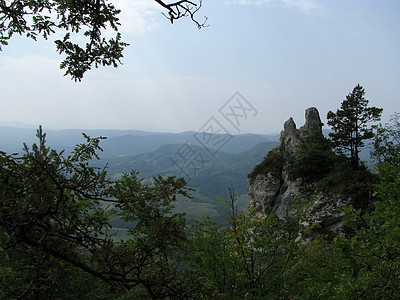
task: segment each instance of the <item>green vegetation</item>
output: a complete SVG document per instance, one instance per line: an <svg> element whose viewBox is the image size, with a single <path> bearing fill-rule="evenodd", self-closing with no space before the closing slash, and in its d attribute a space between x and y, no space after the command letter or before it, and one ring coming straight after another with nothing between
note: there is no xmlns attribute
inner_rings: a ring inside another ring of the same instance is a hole
<svg viewBox="0 0 400 300"><path fill-rule="evenodd" d="M289 293L295 299L397 299L400 295L399 273L400 259L400 213L398 204L400 197L400 187L399 183L400 167L386 163L379 166L380 181L375 187L376 198L367 212L350 206L345 211L346 215L345 220L348 226L353 228L354 232L353 236L349 238L338 237L334 242L330 242L323 236L317 236L309 246L302 251L297 264L291 271Z"/></svg>
<svg viewBox="0 0 400 300"><path fill-rule="evenodd" d="M372 199L374 186L378 179L376 174L372 173L364 166L361 167L357 170L353 170L349 162L347 161L339 161L334 167L332 171L320 180L316 185L317 190L327 194L331 194L342 195L343 197L347 197L351 199L356 207L367 207Z"/></svg>
<svg viewBox="0 0 400 300"><path fill-rule="evenodd" d="M206 217L201 221L189 227L189 244L187 258L192 268L205 278L208 285L214 292L214 297L221 299L240 299L244 297L251 299L278 298L284 295L286 271L292 267L296 259L299 245L295 240L300 224L293 219L282 222L275 216L260 218L252 207L249 212L239 214L236 206L234 193L232 193L228 205L231 210L228 220L231 226L225 227L220 227Z"/></svg>
<svg viewBox="0 0 400 300"><path fill-rule="evenodd" d="M262 162L258 164L248 176L249 179L253 180L259 174L265 174L269 173L274 176L280 178L283 167L283 158L279 151L270 151L264 158Z"/></svg>
<svg viewBox="0 0 400 300"><path fill-rule="evenodd" d="M364 140L370 139L374 136L372 129L367 126L368 123L375 121L379 121L383 108L368 107L368 100L364 98L365 92L364 88L358 84L351 93L347 95L345 100L341 103L341 109L338 109L336 113L329 111L327 115L328 123L332 128L333 132L329 134L332 139L332 143L339 153L348 153L352 167L356 170L359 166L360 162L359 157L360 148L364 146Z"/></svg>
<svg viewBox="0 0 400 300"><path fill-rule="evenodd" d="M213 204L200 202L190 198L191 189L187 187L183 178L157 176L150 185L138 178L137 172L132 171L112 180L105 169L93 166L93 160L97 158L101 139L85 136L87 142L78 145L68 156L46 146L45 134L39 128L38 143L29 148L21 156L0 152L0 299L287 299L400 299L400 167L399 144L396 139L400 131L393 132L395 125L379 126L374 142L375 150L383 160L376 165L377 174L372 174L361 162L355 170L351 157L334 154L326 139L321 136L311 136L301 148L291 167L292 176L301 176L313 183L323 192L339 194L354 199L354 204L344 209L348 236L329 236L319 229L319 223L303 226L307 216L300 202L283 221L273 215L261 217L254 207L242 211L245 202L230 189L228 198L219 197L222 208L227 212L227 226L221 226L208 216L188 224L180 211L186 202L192 206L193 214L200 216L198 209L213 214ZM284 161L272 150L256 171L279 171ZM386 142L391 148L389 153L382 149ZM117 226L122 220L127 228Z"/></svg>
<svg viewBox="0 0 400 300"><path fill-rule="evenodd" d="M266 142L256 144L255 146L245 151L235 154L219 151L215 157L211 157L204 148L194 145L190 145L191 149L202 154L205 160L204 165L196 171L196 175L186 179L189 187L193 189L190 193L193 199L184 199L179 196L175 205L177 211L187 213L187 222L189 223L194 219L201 219L205 214L209 216L220 225L227 225L226 218L226 209L222 203L214 201L219 197L224 198L229 198L228 188L233 186L240 197L241 204L240 207L243 211L249 205L249 201L247 194L247 175L259 161L261 161L268 151L277 145L277 142ZM176 152L181 146L181 144L172 144L163 146L154 151L137 155L118 157L105 157L94 163L99 167L101 167L107 164L107 172L112 179L118 179L125 173L130 172L133 168L146 180L142 181L147 184L152 184L153 180L151 178L157 174L176 176L178 177L183 175L177 167L171 164L170 158L174 158Z"/></svg>
<svg viewBox="0 0 400 300"><path fill-rule="evenodd" d="M373 186L377 181L377 176L370 171L365 165L360 163L358 168L354 170L349 159L343 155L339 155L335 154L330 145L330 141L320 134L312 134L300 147L298 154L290 166L290 175L292 179L297 178L301 178L305 183L309 183L313 189L324 194L339 195L350 198L356 207L361 207L365 208L371 200L373 188Z"/></svg>
<svg viewBox="0 0 400 300"><path fill-rule="evenodd" d="M379 163L387 162L392 165L398 165L398 158L400 155L400 113L396 113L390 117L390 122L384 126L381 124L374 126L375 133L374 142L374 150L372 151L372 155L376 160Z"/></svg>
<svg viewBox="0 0 400 300"><path fill-rule="evenodd" d="M378 180L376 175L371 173L360 159L359 154L366 140L374 137L373 129L378 127L369 127L368 124L374 121L379 121L383 109L374 107L368 107L368 100L364 99L365 89L358 84L342 103L336 114L331 111L327 113L328 123L333 129L329 134L331 141L318 134L311 135L301 146L291 166L290 171L291 176L295 178L302 178L304 182L314 183L316 190L328 194L342 195L351 199L356 207L366 208L372 200L373 186ZM384 137L385 130L381 126L377 131L382 134L376 135L375 144L375 149L381 148L375 151L383 155L384 141L388 141L388 137ZM336 150L337 154L333 152L332 147Z"/></svg>
<svg viewBox="0 0 400 300"><path fill-rule="evenodd" d="M164 298L171 294L181 298L196 285L197 279L193 279L190 272L180 269L180 258L185 241L185 220L183 214L172 214L172 202L176 201L177 195L188 196L188 190L183 179L155 177L153 186L144 186L134 171L123 176L120 180L110 181L105 171L91 166L89 162L96 157L100 139L87 138L87 143L77 145L69 157L45 146L45 134L38 130L39 144L25 149L25 154L20 157L0 152L0 284L1 298L67 299L110 298L108 292L118 295L130 291L143 298ZM110 220L115 215L130 224L127 240L114 240ZM190 293L194 295L202 290L199 282L199 288ZM82 291L73 285L79 281Z"/></svg>
<svg viewBox="0 0 400 300"><path fill-rule="evenodd" d="M292 165L290 174L292 178L303 178L306 182L315 183L323 178L332 171L339 158L333 152L329 141L321 134L313 133L308 138L308 140L303 143L298 151L297 156Z"/></svg>

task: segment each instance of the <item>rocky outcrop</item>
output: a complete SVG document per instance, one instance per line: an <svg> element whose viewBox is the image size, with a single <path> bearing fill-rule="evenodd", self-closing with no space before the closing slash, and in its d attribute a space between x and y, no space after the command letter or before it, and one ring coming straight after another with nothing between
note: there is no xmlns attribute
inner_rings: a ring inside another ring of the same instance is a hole
<svg viewBox="0 0 400 300"><path fill-rule="evenodd" d="M295 159L299 148L308 138L312 134L322 134L322 124L318 110L314 107L306 109L305 116L305 124L297 130L294 120L290 117L284 124L284 128L280 136L279 145L270 151L264 162L257 166L249 177L248 186L248 193L251 203L257 207L261 213L266 215L275 214L281 219L283 219L292 212L292 206L296 199L304 203L312 199L312 205L307 207L309 217L306 221L307 225L318 223L323 230L338 232L342 226L342 208L349 204L349 200L340 198L339 196L328 196L316 193L313 184L307 183L301 178L297 178L293 179L289 174L291 162ZM267 166L261 166L263 163Z"/></svg>

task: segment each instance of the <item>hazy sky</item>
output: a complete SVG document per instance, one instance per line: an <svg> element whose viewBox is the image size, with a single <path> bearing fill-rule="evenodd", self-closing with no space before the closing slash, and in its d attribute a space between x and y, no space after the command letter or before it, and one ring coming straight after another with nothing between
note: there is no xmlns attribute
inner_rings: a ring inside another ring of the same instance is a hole
<svg viewBox="0 0 400 300"><path fill-rule="evenodd" d="M181 20L172 25L162 16L160 7L152 0L112 0L114 4L122 9L121 15L123 40L131 44L124 52L123 65L116 69L110 67L90 70L80 83L65 77L59 67L62 58L55 51L53 42L39 40L38 42L16 37L0 53L0 125L15 121L52 128L77 128L82 129L99 128L181 132L188 130L198 130L215 122L231 133L245 132L264 133L279 132L288 118L292 116L299 127L304 123L304 110L311 106L317 107L325 124L328 110L336 110L347 94L359 83L366 89L366 96L372 106L384 107L384 119L395 112L400 112L400 0L230 0L203 0L203 7L198 14L199 19L207 15L209 27L199 30L188 20ZM233 110L241 106L240 112ZM231 99L236 92L241 93Z"/></svg>

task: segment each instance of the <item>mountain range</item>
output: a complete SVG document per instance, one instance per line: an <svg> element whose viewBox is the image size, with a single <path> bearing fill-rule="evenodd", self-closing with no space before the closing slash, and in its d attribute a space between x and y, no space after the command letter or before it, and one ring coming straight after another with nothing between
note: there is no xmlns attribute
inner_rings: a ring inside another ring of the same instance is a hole
<svg viewBox="0 0 400 300"><path fill-rule="evenodd" d="M278 135L258 135L254 134L226 135L219 135L215 134L208 136L194 132L170 133L156 133L143 131L125 130L45 130L47 145L58 150L65 149L68 154L76 144L85 142L82 132L92 137L104 136L108 138L100 142L100 147L104 150L100 154L100 160L92 163L101 168L107 165L107 172L112 179L117 179L123 174L133 170L137 171L145 184L152 184L152 178L159 175L164 176L171 175L185 178L189 187L195 189L191 194L194 199L179 199L176 204L176 211L187 213L188 220L208 215L220 223L224 221L226 213L224 205L215 199L229 197L229 188L233 188L239 197L239 205L241 209L245 209L248 203L247 188L247 174L261 161L268 151L278 144ZM8 127L0 127L0 151L11 153L17 152L21 153L25 142L29 146L37 141L35 129ZM124 226L118 220L114 220L113 226L118 227Z"/></svg>
<svg viewBox="0 0 400 300"><path fill-rule="evenodd" d="M103 156L132 155L143 153L156 150L161 146L167 144L176 144L187 143L193 145L199 145L199 133L193 131L189 131L178 133L171 133L153 132L134 130L86 129L88 130L70 129L56 130L52 129L48 130L45 128L47 144L56 149L61 149L72 150L74 145L84 142L83 133L91 137L104 137L108 138L100 143L103 150ZM7 152L20 152L23 147L23 142L29 146L37 141L36 134L37 129L30 128L4 127L0 127L0 150ZM228 153L239 153L248 149L260 142L278 141L280 135L276 134L267 135L251 134L238 134L240 135L224 136L229 137L229 141L222 150ZM224 135L213 134L217 136L223 137Z"/></svg>

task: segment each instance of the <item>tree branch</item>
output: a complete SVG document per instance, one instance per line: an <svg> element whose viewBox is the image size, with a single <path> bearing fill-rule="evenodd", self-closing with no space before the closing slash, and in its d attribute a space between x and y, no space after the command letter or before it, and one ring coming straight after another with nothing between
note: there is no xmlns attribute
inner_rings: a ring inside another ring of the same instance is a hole
<svg viewBox="0 0 400 300"><path fill-rule="evenodd" d="M154 0L161 6L168 10L168 15L163 13L164 16L173 24L174 20L177 20L183 17L189 17L196 25L200 29L204 27L209 27L206 24L208 17L203 17L205 18L204 22L200 22L195 19L195 14L199 11L202 6L202 0L200 0L198 4L188 0L183 0L167 4L163 1L159 0Z"/></svg>

